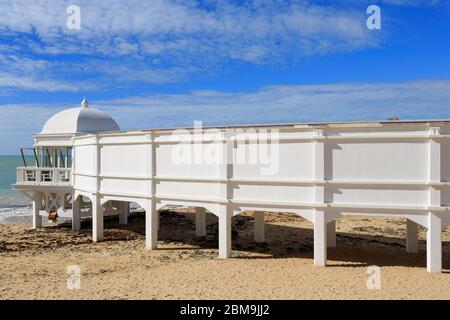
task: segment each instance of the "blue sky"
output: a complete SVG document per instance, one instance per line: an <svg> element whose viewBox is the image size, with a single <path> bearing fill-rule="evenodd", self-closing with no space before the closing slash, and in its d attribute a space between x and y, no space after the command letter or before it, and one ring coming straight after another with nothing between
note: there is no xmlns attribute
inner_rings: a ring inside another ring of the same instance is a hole
<svg viewBox="0 0 450 320"><path fill-rule="evenodd" d="M372 1L360 0L310 1L306 0L228 1L215 0L199 1L99 1L13 0L0 2L0 154L17 154L18 147L32 145L31 133L39 132L47 117L65 108L78 106L83 96L87 96L91 106L107 111L116 119L122 129L130 129L192 125L194 120L201 120L208 125L254 123L384 119L390 116L398 116L403 119L426 118L450 118L450 1L428 0L398 0ZM370 30L366 28L367 6L377 4L381 7L382 30ZM81 10L81 30L71 30L66 27L67 6L77 4Z"/></svg>

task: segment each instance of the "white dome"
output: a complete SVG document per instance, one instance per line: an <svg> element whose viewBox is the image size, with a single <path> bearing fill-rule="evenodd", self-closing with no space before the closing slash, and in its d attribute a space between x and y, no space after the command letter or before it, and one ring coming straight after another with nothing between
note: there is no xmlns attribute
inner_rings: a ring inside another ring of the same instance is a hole
<svg viewBox="0 0 450 320"><path fill-rule="evenodd" d="M107 131L115 131L120 129L116 122L107 114L105 112L87 107L87 101L84 99L82 103L82 107L68 109L60 112L51 117L45 124L40 134L63 134L86 133L93 133Z"/></svg>

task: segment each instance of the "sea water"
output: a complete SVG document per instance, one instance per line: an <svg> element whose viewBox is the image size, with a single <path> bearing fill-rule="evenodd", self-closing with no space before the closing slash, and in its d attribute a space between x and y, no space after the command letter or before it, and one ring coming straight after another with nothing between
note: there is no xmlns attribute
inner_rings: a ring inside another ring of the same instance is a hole
<svg viewBox="0 0 450 320"><path fill-rule="evenodd" d="M21 193L12 189L10 186L16 182L16 167L23 166L23 162L21 156L0 156L0 223L25 223L31 220L32 212L31 201Z"/></svg>

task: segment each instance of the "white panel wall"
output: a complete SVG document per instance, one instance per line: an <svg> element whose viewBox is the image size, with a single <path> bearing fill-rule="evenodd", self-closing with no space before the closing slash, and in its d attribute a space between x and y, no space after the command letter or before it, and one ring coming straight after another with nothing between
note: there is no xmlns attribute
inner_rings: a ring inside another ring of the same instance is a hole
<svg viewBox="0 0 450 320"><path fill-rule="evenodd" d="M170 195L176 197L176 196L183 197L188 197L211 198L217 198L219 197L216 185L215 183L203 182L172 181L158 181L156 184L156 188L157 194L165 195L166 196Z"/></svg>
<svg viewBox="0 0 450 320"><path fill-rule="evenodd" d="M251 142L245 143L240 142L236 143L234 150L234 157L233 176L236 178L251 178L286 179L312 180L314 172L313 143L309 141L291 141L287 140L280 143L278 147L269 147L267 144Z"/></svg>
<svg viewBox="0 0 450 320"><path fill-rule="evenodd" d="M77 172L87 174L95 174L95 165L93 156L96 152L96 147L92 145L82 145L76 147L76 159L74 162L74 171Z"/></svg>
<svg viewBox="0 0 450 320"><path fill-rule="evenodd" d="M328 187L326 192L329 193L328 199L330 203L341 204L358 204L381 205L385 204L392 205L417 206L424 206L427 202L429 194L427 188L422 188L420 189L408 187L399 187L395 188L388 186L377 187L355 186L337 187L336 186Z"/></svg>
<svg viewBox="0 0 450 320"><path fill-rule="evenodd" d="M429 150L427 141L408 141L404 142L388 141L359 141L345 141L341 142L327 143L326 148L332 151L326 154L331 154L331 158L326 160L332 163L331 170L326 178L333 180L343 180L408 181L427 181L428 177L428 159Z"/></svg>
<svg viewBox="0 0 450 320"><path fill-rule="evenodd" d="M100 149L100 175L105 176L122 176L145 177L146 175L147 164L149 160L148 155L148 148L146 144L132 144L128 145L124 144L118 145L103 145Z"/></svg>
<svg viewBox="0 0 450 320"><path fill-rule="evenodd" d="M150 194L150 181L148 180L127 179L111 178L99 178L100 186L100 192L109 194L113 193L114 194L135 194L141 197L145 196Z"/></svg>
<svg viewBox="0 0 450 320"><path fill-rule="evenodd" d="M379 125L371 124L349 127L330 124L321 126L273 127L278 131L279 144L268 147L266 142L244 138L222 128L217 134L205 134L191 146L189 139L190 131L167 130L100 134L98 138L99 144L95 145L95 136L75 137L74 187L79 190L90 191L98 187L100 193L141 197L180 200L184 199L215 202L234 201L238 204L274 202L273 206L288 204L290 208L297 206L307 211L319 205L337 206L347 204L356 206L374 205L382 207L396 206L402 209L423 208L424 212L431 206L430 199L430 136L430 127L426 125ZM450 140L443 137L433 137L441 144L440 167L441 181L450 181ZM450 205L450 186L440 185L437 192L443 205ZM227 152L231 153L232 165L227 166L214 160L223 158ZM99 168L97 177L95 156L98 148ZM226 136L231 147L227 150L225 140ZM184 141L185 151L179 141Z"/></svg>
<svg viewBox="0 0 450 320"><path fill-rule="evenodd" d="M218 177L219 173L218 168L218 164L211 160L210 162L208 156L206 157L207 161L202 161L203 157L198 158L196 155L201 155L206 154L209 150L220 149L218 144L209 143L205 144L203 149L196 150L192 145L184 144L164 143L166 144L158 144L155 146L156 150L156 172L157 176L180 177Z"/></svg>
<svg viewBox="0 0 450 320"><path fill-rule="evenodd" d="M310 202L310 203L314 202L314 189L310 186L290 186L272 185L256 184L236 183L232 183L232 189L233 199L240 200L250 200L255 201L262 200L266 201L268 200L286 202L297 202L301 203Z"/></svg>

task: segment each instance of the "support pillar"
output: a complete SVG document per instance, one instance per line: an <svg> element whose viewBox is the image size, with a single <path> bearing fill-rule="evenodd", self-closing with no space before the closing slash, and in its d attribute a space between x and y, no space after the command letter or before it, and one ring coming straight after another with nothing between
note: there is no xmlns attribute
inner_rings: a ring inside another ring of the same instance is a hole
<svg viewBox="0 0 450 320"><path fill-rule="evenodd" d="M119 217L119 224L127 224L128 222L129 206L129 202L121 202L119 208L120 208Z"/></svg>
<svg viewBox="0 0 450 320"><path fill-rule="evenodd" d="M418 251L418 224L413 221L409 219L406 219L406 251L410 253L417 253Z"/></svg>
<svg viewBox="0 0 450 320"><path fill-rule="evenodd" d="M146 202L145 208L146 226L145 230L146 236L146 249L152 250L157 248L158 230L158 213L156 209L156 203L151 200L147 200Z"/></svg>
<svg viewBox="0 0 450 320"><path fill-rule="evenodd" d="M336 247L336 220L334 220L332 221L327 223L327 246L328 248L332 248Z"/></svg>
<svg viewBox="0 0 450 320"><path fill-rule="evenodd" d="M232 215L232 211L230 207L226 205L222 205L224 206L220 206L219 213L219 258L227 258L231 256L231 239L232 231L231 233Z"/></svg>
<svg viewBox="0 0 450 320"><path fill-rule="evenodd" d="M73 195L72 212L72 230L75 231L79 231L81 228L81 196L80 196L75 199Z"/></svg>
<svg viewBox="0 0 450 320"><path fill-rule="evenodd" d="M265 219L264 212L260 211L255 211L254 214L254 240L259 243L261 243L265 241Z"/></svg>
<svg viewBox="0 0 450 320"><path fill-rule="evenodd" d="M327 225L325 221L325 212L323 211L315 210L314 217L314 266L326 266L327 254Z"/></svg>
<svg viewBox="0 0 450 320"><path fill-rule="evenodd" d="M195 211L195 232L197 237L205 237L206 235L206 215L205 208L201 207L197 207Z"/></svg>
<svg viewBox="0 0 450 320"><path fill-rule="evenodd" d="M441 217L435 214L430 212L428 218L427 243L427 268L428 272L434 272L438 273L442 271L442 224Z"/></svg>
<svg viewBox="0 0 450 320"><path fill-rule="evenodd" d="M160 210L156 211L156 217L157 229L159 232L160 228L160 211L158 211Z"/></svg>
<svg viewBox="0 0 450 320"><path fill-rule="evenodd" d="M91 198L92 206L92 238L94 242L102 241L104 236L104 209L102 205L100 204L100 200L98 196L94 196Z"/></svg>
<svg viewBox="0 0 450 320"><path fill-rule="evenodd" d="M39 192L33 192L33 229L41 228L42 226L42 216L40 216L40 212L42 204L42 194Z"/></svg>

